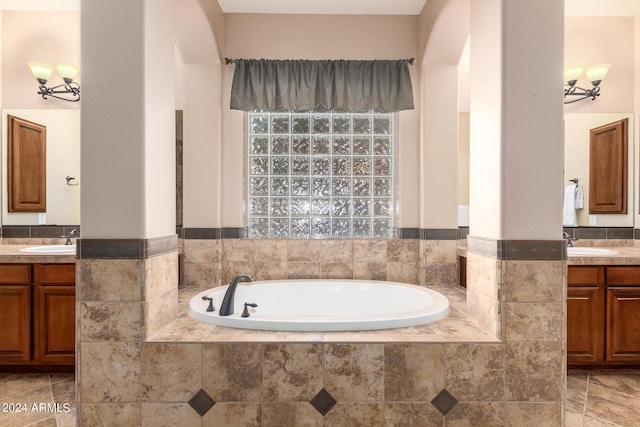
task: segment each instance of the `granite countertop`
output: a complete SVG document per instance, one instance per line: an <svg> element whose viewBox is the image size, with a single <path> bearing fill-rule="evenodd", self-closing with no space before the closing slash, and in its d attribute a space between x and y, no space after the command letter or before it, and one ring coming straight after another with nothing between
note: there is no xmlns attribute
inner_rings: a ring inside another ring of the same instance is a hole
<svg viewBox="0 0 640 427"><path fill-rule="evenodd" d="M75 254L37 254L20 252L20 249L28 247L43 246L41 245L7 244L9 245L0 245L0 263L75 263Z"/></svg>
<svg viewBox="0 0 640 427"><path fill-rule="evenodd" d="M640 265L640 247L634 247L626 246L622 247L610 246L584 246L584 248L608 249L614 252L610 254L567 255L567 265ZM467 257L467 248L460 245L457 249L457 256ZM576 245L577 249L583 248Z"/></svg>
<svg viewBox="0 0 640 427"><path fill-rule="evenodd" d="M567 260L567 265L640 265L640 248L634 247L602 247L602 249L608 249L615 252L611 254L601 255L568 255Z"/></svg>

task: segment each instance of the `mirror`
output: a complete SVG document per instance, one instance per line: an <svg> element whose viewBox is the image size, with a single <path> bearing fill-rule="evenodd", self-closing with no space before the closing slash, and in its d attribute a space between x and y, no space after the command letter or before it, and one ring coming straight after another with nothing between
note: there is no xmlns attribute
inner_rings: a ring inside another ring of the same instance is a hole
<svg viewBox="0 0 640 427"><path fill-rule="evenodd" d="M584 200L583 209L576 209L577 217L577 226L584 227L633 227L634 204L634 188L633 181L635 152L634 147L635 136L634 125L634 115L630 113L568 113L564 115L565 121L564 186L569 185L571 179L577 178L582 190ZM627 182L626 214L589 214L590 173L589 162L590 130L625 118L628 119Z"/></svg>
<svg viewBox="0 0 640 427"><path fill-rule="evenodd" d="M634 209L635 191L633 181L635 158L635 121L633 113L568 113L564 115L565 121L564 186L569 185L571 179L576 178L583 190L584 208L576 210L577 216L577 226L584 227L634 227ZM589 161L590 129L628 118L627 186L627 205L626 214L607 214L589 215ZM469 113L459 113L458 165L458 199L459 203L458 220L458 225L462 227L468 226L469 183L468 179L469 161Z"/></svg>
<svg viewBox="0 0 640 427"><path fill-rule="evenodd" d="M3 109L2 115L2 225L75 225L80 224L80 185L80 148L80 110L62 109ZM9 115L40 124L46 127L46 212L24 212L18 213L8 211L8 167L7 163L8 143L8 119ZM68 182L67 177L75 178Z"/></svg>

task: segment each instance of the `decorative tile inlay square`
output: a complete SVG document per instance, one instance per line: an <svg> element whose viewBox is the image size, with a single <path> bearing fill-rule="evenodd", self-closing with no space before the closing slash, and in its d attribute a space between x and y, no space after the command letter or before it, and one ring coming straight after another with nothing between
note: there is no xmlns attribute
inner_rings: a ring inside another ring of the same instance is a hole
<svg viewBox="0 0 640 427"><path fill-rule="evenodd" d="M444 388L431 402L443 415L446 415L459 401Z"/></svg>
<svg viewBox="0 0 640 427"><path fill-rule="evenodd" d="M323 387L310 402L313 407L324 416L330 411L337 402Z"/></svg>
<svg viewBox="0 0 640 427"><path fill-rule="evenodd" d="M188 402L191 407L201 416L204 416L216 403L214 399L210 396L201 388Z"/></svg>

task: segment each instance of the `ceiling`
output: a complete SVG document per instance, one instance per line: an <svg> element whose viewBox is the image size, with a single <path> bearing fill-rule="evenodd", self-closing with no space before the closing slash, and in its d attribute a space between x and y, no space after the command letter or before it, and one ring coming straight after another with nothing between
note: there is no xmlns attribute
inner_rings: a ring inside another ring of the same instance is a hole
<svg viewBox="0 0 640 427"><path fill-rule="evenodd" d="M395 15L416 15L420 13L427 0L217 0L225 13L245 13L330 14L372 14ZM565 15L570 16L640 16L640 0L565 0ZM0 10L78 10L80 6L80 0L0 0Z"/></svg>
<svg viewBox="0 0 640 427"><path fill-rule="evenodd" d="M228 13L265 13L288 14L369 14L392 15L419 15L426 0L218 0L223 12Z"/></svg>
<svg viewBox="0 0 640 427"><path fill-rule="evenodd" d="M565 16L640 16L640 0L565 0Z"/></svg>
<svg viewBox="0 0 640 427"><path fill-rule="evenodd" d="M0 10L75 10L79 10L80 6L80 0L0 0Z"/></svg>
<svg viewBox="0 0 640 427"><path fill-rule="evenodd" d="M290 0L218 0L224 13L272 13L311 14L315 13L326 14L373 14L396 15L418 15L427 0ZM640 16L640 0L565 0L565 15L570 16Z"/></svg>

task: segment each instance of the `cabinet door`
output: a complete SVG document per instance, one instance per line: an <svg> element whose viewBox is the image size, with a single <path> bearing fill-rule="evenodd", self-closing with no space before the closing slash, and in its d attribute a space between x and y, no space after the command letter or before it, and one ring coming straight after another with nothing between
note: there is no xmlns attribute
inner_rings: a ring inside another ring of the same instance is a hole
<svg viewBox="0 0 640 427"><path fill-rule="evenodd" d="M604 361L604 328L605 324L604 313L605 308L604 301L604 292L602 287L569 287L567 301L567 361L569 365L576 364L587 364L600 362Z"/></svg>
<svg viewBox="0 0 640 427"><path fill-rule="evenodd" d="M607 314L606 325L607 343L606 360L613 362L629 362L640 363L640 287L607 287Z"/></svg>
<svg viewBox="0 0 640 427"><path fill-rule="evenodd" d="M0 362L27 362L31 360L31 287L28 285L0 285Z"/></svg>
<svg viewBox="0 0 640 427"><path fill-rule="evenodd" d="M75 353L75 286L48 286L38 285L36 289L36 301L34 313L34 320L36 324L35 332L36 358L43 363L53 363L70 364L74 363Z"/></svg>

